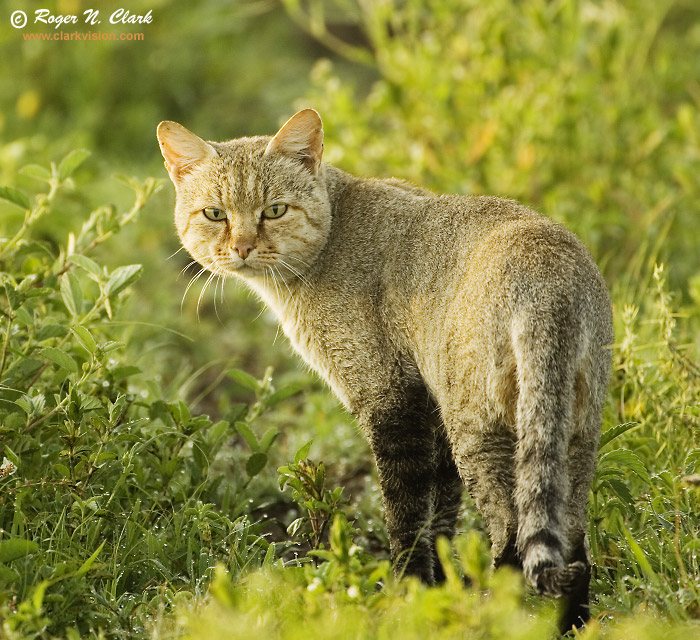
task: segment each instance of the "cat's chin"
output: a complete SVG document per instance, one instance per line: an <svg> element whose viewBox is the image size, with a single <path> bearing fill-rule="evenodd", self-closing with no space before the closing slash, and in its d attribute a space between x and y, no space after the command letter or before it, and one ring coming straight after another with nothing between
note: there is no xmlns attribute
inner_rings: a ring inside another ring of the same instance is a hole
<svg viewBox="0 0 700 640"><path fill-rule="evenodd" d="M241 263L240 265L227 268L228 274L231 276L241 277L246 279L253 278L263 278L265 274L269 271L266 267L257 267L257 266L245 263Z"/></svg>

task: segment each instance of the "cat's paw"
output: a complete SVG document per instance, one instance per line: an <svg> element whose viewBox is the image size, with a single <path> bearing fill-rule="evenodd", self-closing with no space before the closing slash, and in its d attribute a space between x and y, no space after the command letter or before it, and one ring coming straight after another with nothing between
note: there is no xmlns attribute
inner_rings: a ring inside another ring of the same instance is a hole
<svg viewBox="0 0 700 640"><path fill-rule="evenodd" d="M535 588L539 594L557 597L571 594L576 591L578 587L584 579L587 569L586 565L582 561L577 561L566 565L562 567L549 566L543 568L533 576L533 581Z"/></svg>

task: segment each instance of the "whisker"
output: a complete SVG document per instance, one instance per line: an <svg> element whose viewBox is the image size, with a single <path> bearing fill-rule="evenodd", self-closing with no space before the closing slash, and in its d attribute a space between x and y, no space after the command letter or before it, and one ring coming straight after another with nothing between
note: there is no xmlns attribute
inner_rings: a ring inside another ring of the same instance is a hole
<svg viewBox="0 0 700 640"><path fill-rule="evenodd" d="M285 267L294 275L300 280L307 286L312 289L314 288L304 275L295 267L289 264L284 260L280 258L278 261L281 265Z"/></svg>
<svg viewBox="0 0 700 640"><path fill-rule="evenodd" d="M181 313L183 313L184 303L187 294L196 281L207 271L202 267L199 272L194 276L192 278L186 288L183 294L181 302Z"/></svg>
<svg viewBox="0 0 700 640"><path fill-rule="evenodd" d="M281 330L281 326L278 321L275 335L273 338L272 345L274 346L276 343L278 337L279 337Z"/></svg>
<svg viewBox="0 0 700 640"><path fill-rule="evenodd" d="M311 265L296 256L292 255L285 255L285 257L291 259L295 260L300 263L304 266L310 269Z"/></svg>
<svg viewBox="0 0 700 640"><path fill-rule="evenodd" d="M273 266L270 266L270 271L273 283L277 297L280 298L279 289L278 291L276 273Z"/></svg>
<svg viewBox="0 0 700 640"><path fill-rule="evenodd" d="M192 265L197 264L197 260L192 260L184 267L181 270L178 275L178 278L186 272Z"/></svg>
<svg viewBox="0 0 700 640"><path fill-rule="evenodd" d="M221 274L217 274L217 279L215 284L214 297L214 304L215 314L217 318L222 326L224 324L219 315L217 305L217 290L220 285L223 293L223 278Z"/></svg>
<svg viewBox="0 0 700 640"><path fill-rule="evenodd" d="M263 314L265 310L265 305L261 305L260 311L254 319L254 321L257 321ZM268 289L267 280L267 267L263 273L263 286Z"/></svg>
<svg viewBox="0 0 700 640"><path fill-rule="evenodd" d="M280 279L286 288L290 298L292 297L292 292L288 284L279 271L278 272L274 266L273 269L279 275ZM284 263L280 261L282 265Z"/></svg>
<svg viewBox="0 0 700 640"><path fill-rule="evenodd" d="M165 259L166 261L169 260L179 253L180 251L184 250L184 246L182 246L179 248L173 253Z"/></svg>
<svg viewBox="0 0 700 640"><path fill-rule="evenodd" d="M215 277L217 273L211 272L204 285L202 289L198 298L196 310L197 312L197 318L199 321L200 317L199 312L201 304L202 299L209 285Z"/></svg>
<svg viewBox="0 0 700 640"><path fill-rule="evenodd" d="M183 294L181 302L181 314L183 311L185 298L187 294L192 287L201 277L206 271L216 267L216 261L209 257L204 257L201 259L192 261L180 272L182 273L193 264L199 263L201 268L192 278L188 284ZM208 279L203 290L200 294L197 304L197 316L199 319L199 308L204 290L211 280L212 279Z"/></svg>

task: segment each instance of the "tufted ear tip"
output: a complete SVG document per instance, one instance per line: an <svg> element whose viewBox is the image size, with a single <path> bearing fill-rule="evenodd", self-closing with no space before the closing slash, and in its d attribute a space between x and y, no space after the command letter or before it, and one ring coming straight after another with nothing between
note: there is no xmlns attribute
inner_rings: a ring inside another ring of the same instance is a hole
<svg viewBox="0 0 700 640"><path fill-rule="evenodd" d="M315 174L317 174L321 164L323 152L323 127L320 115L314 109L308 108L298 112L287 121L270 141L265 151L265 155L277 153L291 157L300 161Z"/></svg>

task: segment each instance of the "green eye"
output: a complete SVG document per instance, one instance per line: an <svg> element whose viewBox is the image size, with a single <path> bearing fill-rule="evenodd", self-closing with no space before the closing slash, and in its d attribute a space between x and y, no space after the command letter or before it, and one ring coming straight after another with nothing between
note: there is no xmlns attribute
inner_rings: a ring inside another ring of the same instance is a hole
<svg viewBox="0 0 700 640"><path fill-rule="evenodd" d="M264 218L273 219L278 218L285 214L288 209L288 205L284 204L274 204L264 209L262 214Z"/></svg>
<svg viewBox="0 0 700 640"><path fill-rule="evenodd" d="M221 221L225 219L226 215L224 211L217 208L208 207L203 210L204 215L209 219L213 221Z"/></svg>

